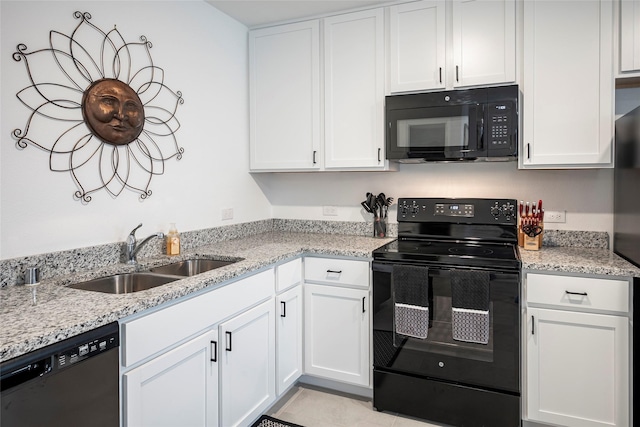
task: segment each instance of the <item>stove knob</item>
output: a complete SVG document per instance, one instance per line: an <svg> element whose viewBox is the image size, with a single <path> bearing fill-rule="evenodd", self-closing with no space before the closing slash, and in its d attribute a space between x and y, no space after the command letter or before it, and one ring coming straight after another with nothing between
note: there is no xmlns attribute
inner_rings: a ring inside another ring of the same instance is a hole
<svg viewBox="0 0 640 427"><path fill-rule="evenodd" d="M414 216L418 214L419 212L419 207L416 203L415 201L414 201L411 207L411 214Z"/></svg>
<svg viewBox="0 0 640 427"><path fill-rule="evenodd" d="M507 220L510 220L514 215L515 206L507 202L507 204L503 206L503 212L506 217Z"/></svg>
<svg viewBox="0 0 640 427"><path fill-rule="evenodd" d="M407 212L409 208L405 201L400 207L399 205L399 211L400 213L403 217L406 216Z"/></svg>
<svg viewBox="0 0 640 427"><path fill-rule="evenodd" d="M491 214L497 219L498 216L500 216L502 210L500 206L496 205L491 208Z"/></svg>

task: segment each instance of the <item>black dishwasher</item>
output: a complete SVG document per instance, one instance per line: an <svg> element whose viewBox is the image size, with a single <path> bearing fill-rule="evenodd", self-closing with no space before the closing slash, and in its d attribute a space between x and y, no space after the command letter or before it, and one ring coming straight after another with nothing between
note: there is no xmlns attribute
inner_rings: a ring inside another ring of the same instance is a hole
<svg viewBox="0 0 640 427"><path fill-rule="evenodd" d="M1 405L0 418L3 427L24 426L119 426L119 329L117 321L101 327L4 362L0 366Z"/></svg>

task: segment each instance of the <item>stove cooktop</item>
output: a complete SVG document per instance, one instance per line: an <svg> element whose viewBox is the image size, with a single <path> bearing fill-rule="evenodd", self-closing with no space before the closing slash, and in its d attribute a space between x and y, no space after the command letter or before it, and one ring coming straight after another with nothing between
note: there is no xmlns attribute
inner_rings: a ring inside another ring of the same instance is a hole
<svg viewBox="0 0 640 427"><path fill-rule="evenodd" d="M519 269L521 264L519 253L516 245L504 243L473 243L467 242L404 240L396 240L381 247L373 252L374 260L400 261L408 263L434 263L438 264L462 266L489 267L494 268L499 267L511 269Z"/></svg>

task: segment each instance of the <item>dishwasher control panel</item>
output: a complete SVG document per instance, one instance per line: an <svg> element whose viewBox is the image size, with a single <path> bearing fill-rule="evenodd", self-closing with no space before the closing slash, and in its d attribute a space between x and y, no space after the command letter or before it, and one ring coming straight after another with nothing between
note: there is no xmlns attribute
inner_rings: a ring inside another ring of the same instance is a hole
<svg viewBox="0 0 640 427"><path fill-rule="evenodd" d="M102 353L105 351L115 348L119 346L119 334L116 332L109 335L98 338L87 342L83 342L78 345L60 352L54 355L54 364L57 369L62 369L84 360Z"/></svg>

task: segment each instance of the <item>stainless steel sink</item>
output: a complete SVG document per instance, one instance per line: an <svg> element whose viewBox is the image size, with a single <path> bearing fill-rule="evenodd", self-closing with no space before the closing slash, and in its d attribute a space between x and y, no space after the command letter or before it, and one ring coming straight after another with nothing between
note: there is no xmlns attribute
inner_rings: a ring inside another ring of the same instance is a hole
<svg viewBox="0 0 640 427"><path fill-rule="evenodd" d="M116 294L123 294L136 292L146 290L172 282L180 279L180 277L157 274L145 272L136 272L134 273L123 273L69 285L69 288Z"/></svg>
<svg viewBox="0 0 640 427"><path fill-rule="evenodd" d="M191 259L174 263L168 265L151 268L150 271L156 273L183 276L192 276L235 263L238 260L222 260L200 259Z"/></svg>

